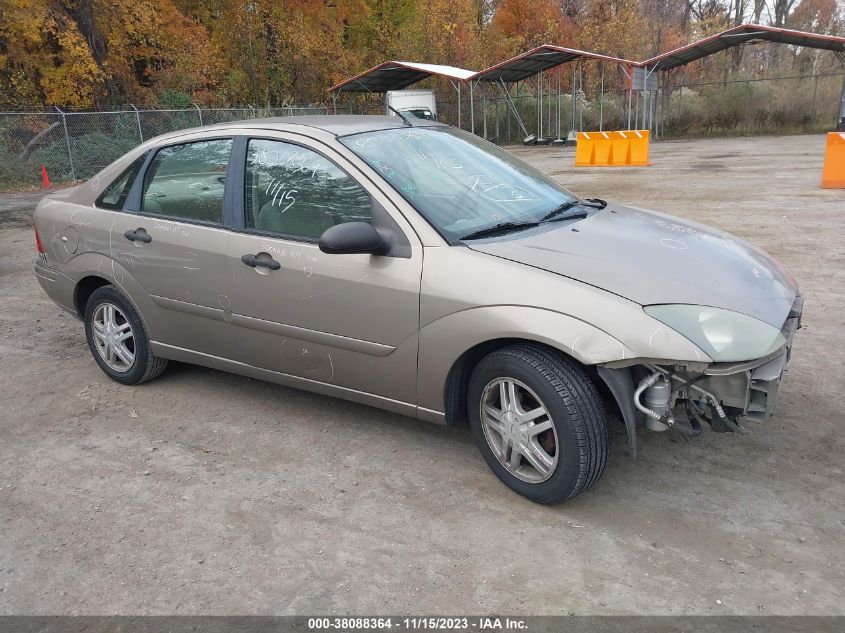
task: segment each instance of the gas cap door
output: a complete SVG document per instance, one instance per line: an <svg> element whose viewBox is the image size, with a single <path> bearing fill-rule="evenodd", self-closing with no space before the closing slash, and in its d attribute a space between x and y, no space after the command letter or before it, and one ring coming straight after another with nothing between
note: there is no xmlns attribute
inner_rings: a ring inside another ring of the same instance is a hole
<svg viewBox="0 0 845 633"><path fill-rule="evenodd" d="M64 250L69 254L74 254L78 251L79 239L78 234L75 228L70 226L65 229L64 234L60 237Z"/></svg>

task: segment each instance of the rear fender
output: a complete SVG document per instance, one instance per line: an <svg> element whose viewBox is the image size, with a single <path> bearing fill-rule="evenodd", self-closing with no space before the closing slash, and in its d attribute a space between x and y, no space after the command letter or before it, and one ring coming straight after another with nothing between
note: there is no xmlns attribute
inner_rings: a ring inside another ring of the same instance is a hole
<svg viewBox="0 0 845 633"><path fill-rule="evenodd" d="M150 336L155 340L153 315L159 310L149 297L147 292L125 267L113 259L101 253L87 252L74 257L63 266L62 272L73 280L74 284L78 284L84 278L93 276L102 278L119 289L133 305L148 328Z"/></svg>

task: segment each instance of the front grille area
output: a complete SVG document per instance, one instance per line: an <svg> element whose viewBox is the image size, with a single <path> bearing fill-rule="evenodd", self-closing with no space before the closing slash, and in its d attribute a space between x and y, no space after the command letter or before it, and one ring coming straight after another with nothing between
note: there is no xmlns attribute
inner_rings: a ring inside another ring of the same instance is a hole
<svg viewBox="0 0 845 633"><path fill-rule="evenodd" d="M782 334L786 340L785 349L776 357L751 371L749 383L748 403L745 416L749 420L761 422L766 420L773 415L779 387L783 372L791 355L792 344L795 333L801 326L804 299L802 295L797 295L790 311L781 329Z"/></svg>
<svg viewBox="0 0 845 633"><path fill-rule="evenodd" d="M788 346L780 355L757 368L750 373L748 401L745 417L751 421L763 422L773 415L780 381L788 359Z"/></svg>

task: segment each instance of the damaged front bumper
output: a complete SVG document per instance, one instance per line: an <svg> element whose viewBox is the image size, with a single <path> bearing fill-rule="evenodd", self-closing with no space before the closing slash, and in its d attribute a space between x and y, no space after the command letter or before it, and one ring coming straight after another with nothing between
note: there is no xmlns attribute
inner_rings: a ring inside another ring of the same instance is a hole
<svg viewBox="0 0 845 633"><path fill-rule="evenodd" d="M803 296L798 295L788 316L781 329L786 342L782 348L768 357L745 363L719 363L709 366L704 372L704 378L700 380L700 385L715 395L723 406L727 407L735 413L735 418L757 422L765 421L774 414L780 382L789 360L795 334L800 327L804 301Z"/></svg>
<svg viewBox="0 0 845 633"><path fill-rule="evenodd" d="M718 432L744 432L744 421L763 422L774 414L781 380L791 355L792 344L796 331L800 328L803 309L803 296L797 295L781 330L786 342L781 348L766 357L750 361L731 363L713 363L703 367L692 368L687 365L658 362L649 362L624 368L604 366L598 367L598 372L614 396L627 427L631 454L636 455L638 444L635 430L643 425L654 431L663 431L674 428L688 435L699 435L703 422Z"/></svg>

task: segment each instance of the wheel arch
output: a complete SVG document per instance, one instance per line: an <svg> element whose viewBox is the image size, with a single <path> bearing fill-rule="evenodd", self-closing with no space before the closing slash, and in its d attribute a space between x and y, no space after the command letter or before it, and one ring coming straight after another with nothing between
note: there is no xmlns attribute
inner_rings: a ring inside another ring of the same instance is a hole
<svg viewBox="0 0 845 633"><path fill-rule="evenodd" d="M587 367L633 357L633 352L610 334L576 317L544 308L519 305L494 305L475 307L449 314L429 322L419 330L418 406L429 411L445 413L444 389L449 382L447 377L483 352L514 341L545 345Z"/></svg>
<svg viewBox="0 0 845 633"><path fill-rule="evenodd" d="M74 305L80 318L84 318L87 303L93 293L99 288L113 283L101 276L95 275L87 275L78 281L75 286L73 298L74 298Z"/></svg>
<svg viewBox="0 0 845 633"><path fill-rule="evenodd" d="M484 357L497 350L514 345L529 344L563 356L580 367L602 396L606 406L613 408L609 412L615 413L625 423L630 456L636 457L638 451L637 426L638 417L633 406L633 384L630 368L610 369L601 366L585 364L562 349L534 339L518 337L504 337L485 341L474 346L462 353L451 366L446 378L443 394L445 420L447 425L463 424L468 422L468 386L473 370Z"/></svg>
<svg viewBox="0 0 845 633"><path fill-rule="evenodd" d="M146 290L122 264L110 258L92 252L77 256L68 263L65 273L70 279L75 280L72 296L73 306L80 318L84 318L85 305L94 291L103 286L112 285L124 295L141 317L152 337L153 325L147 317L155 315L154 305Z"/></svg>
<svg viewBox="0 0 845 633"><path fill-rule="evenodd" d="M473 346L460 354L449 369L444 386L443 397L445 418L448 425L467 422L468 418L467 390L470 377L477 364L486 356L497 350L514 345L523 344L528 344L543 348L566 357L573 361L583 368L588 368L567 353L560 349L534 339L521 337L502 337L484 341Z"/></svg>

